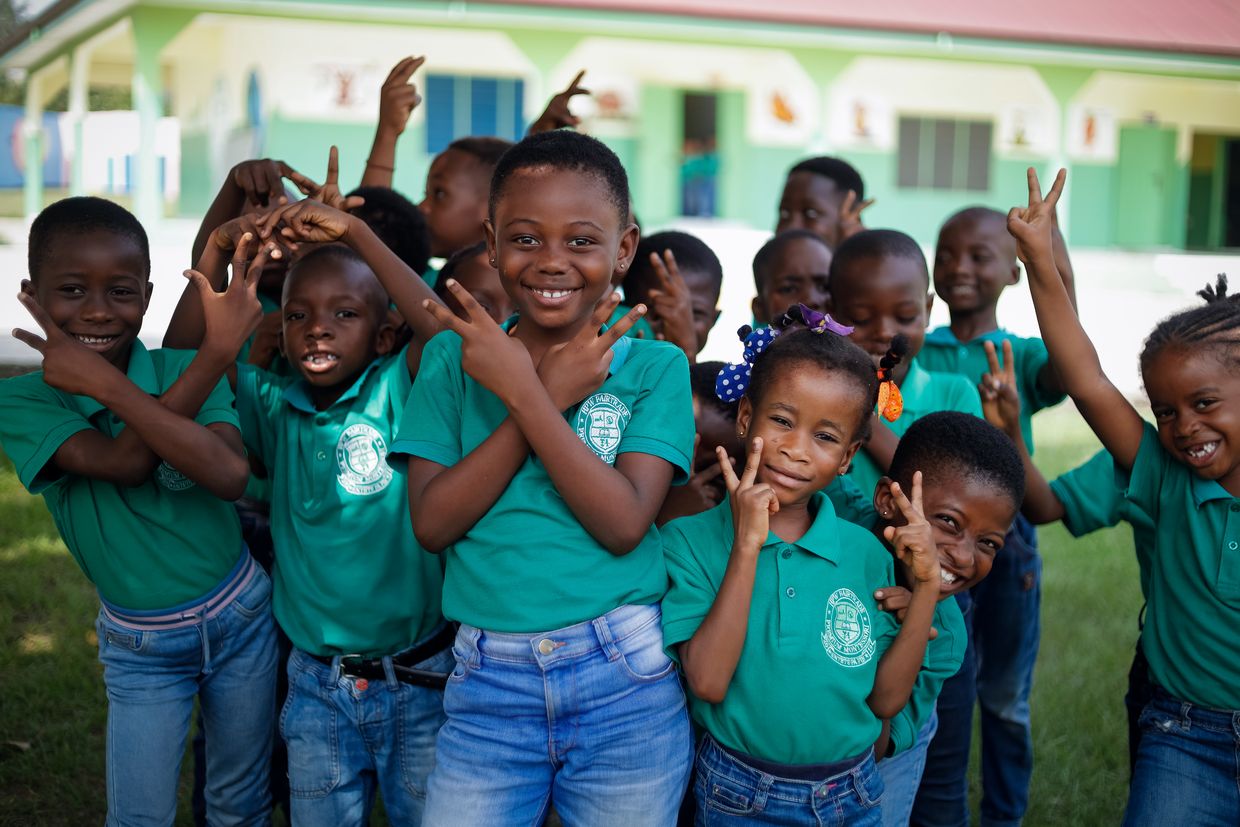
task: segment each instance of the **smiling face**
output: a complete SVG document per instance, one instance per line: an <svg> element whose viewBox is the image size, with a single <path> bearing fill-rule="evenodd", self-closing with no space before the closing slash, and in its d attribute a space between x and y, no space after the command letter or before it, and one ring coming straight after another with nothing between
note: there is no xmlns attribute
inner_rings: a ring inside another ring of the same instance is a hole
<svg viewBox="0 0 1240 827"><path fill-rule="evenodd" d="M1143 375L1158 429L1159 439L1165 450L1204 479L1216 480L1233 494L1240 490L1240 379L1233 367L1224 362L1228 352L1215 348L1198 346L1193 348L1169 346L1158 352L1143 367Z"/></svg>
<svg viewBox="0 0 1240 827"><path fill-rule="evenodd" d="M1015 244L1001 216L988 214L978 217L963 216L951 220L941 229L936 250L933 273L934 291L954 313L969 313L995 306L1003 289L1018 282L1020 273L1016 260Z"/></svg>
<svg viewBox="0 0 1240 827"><path fill-rule="evenodd" d="M786 243L773 258L764 279L762 293L754 300L752 308L756 321L767 324L773 322L795 304L801 303L819 312L825 312L829 301L829 275L832 253L824 244L809 238L797 238Z"/></svg>
<svg viewBox="0 0 1240 827"><path fill-rule="evenodd" d="M60 329L122 370L126 370L132 344L140 331L152 288L148 275L146 259L139 245L129 237L105 230L96 230L64 239L44 254L34 282L23 282L22 290L32 295Z"/></svg>
<svg viewBox="0 0 1240 827"><path fill-rule="evenodd" d="M814 233L823 239L833 251L841 241L839 235L839 212L845 195L832 179L807 171L797 171L788 176L779 204L776 234L792 229L803 229Z"/></svg>
<svg viewBox="0 0 1240 827"><path fill-rule="evenodd" d="M931 526L941 568L940 599L965 591L984 579L992 568L995 556L1004 546L1006 534L1016 516L1017 508L1010 495L984 477L947 470L925 473L923 492L924 513ZM891 479L884 477L876 487L874 503L884 525L904 526L905 522L890 492ZM906 567L906 582L912 582L911 571Z"/></svg>
<svg viewBox="0 0 1240 827"><path fill-rule="evenodd" d="M848 468L860 444L857 436L866 406L861 386L846 374L826 371L806 361L787 361L777 367L778 373L766 380L760 397L754 400L747 396L739 403L737 425L743 435L746 454L755 436L764 439L757 481L768 484L774 489L781 506L806 503L814 493L823 489Z"/></svg>
<svg viewBox="0 0 1240 827"><path fill-rule="evenodd" d="M576 334L600 300L611 292L613 273L630 265L639 239L636 225L623 226L606 183L595 174L573 170L540 167L517 169L508 178L496 204L493 219L487 221L486 230L490 257L496 260L501 280L522 319L517 335L550 333L560 342Z"/></svg>
<svg viewBox="0 0 1240 827"><path fill-rule="evenodd" d="M895 381L900 385L909 370L909 360L919 352L924 342L933 297L929 293L924 264L902 256L879 256L851 259L843 268L837 259L832 286L832 315L842 323L856 328L849 338L868 352L876 369L897 334L903 334L909 341L909 356L900 362L894 370Z"/></svg>
<svg viewBox="0 0 1240 827"><path fill-rule="evenodd" d="M283 344L285 355L310 385L311 396L319 410L330 406L348 389L375 358L392 349L393 331L387 320L387 300L373 273L361 262L328 257L304 263L292 270L286 280L282 304L283 320Z"/></svg>
<svg viewBox="0 0 1240 827"><path fill-rule="evenodd" d="M482 222L486 219L490 171L480 160L462 150L448 149L435 158L428 172L425 197L418 206L426 218L427 228L431 238L431 256L445 257L458 250L482 240Z"/></svg>

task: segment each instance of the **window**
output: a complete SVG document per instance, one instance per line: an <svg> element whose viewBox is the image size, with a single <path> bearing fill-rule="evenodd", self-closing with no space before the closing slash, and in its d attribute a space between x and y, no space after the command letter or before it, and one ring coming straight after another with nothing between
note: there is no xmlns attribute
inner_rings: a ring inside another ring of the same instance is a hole
<svg viewBox="0 0 1240 827"><path fill-rule="evenodd" d="M443 151L452 140L471 135L500 137L519 141L525 130L523 111L523 81L519 79L444 75L430 75L426 78L427 152L433 155Z"/></svg>
<svg viewBox="0 0 1240 827"><path fill-rule="evenodd" d="M993 125L989 122L907 117L900 117L898 131L898 186L904 188L988 191Z"/></svg>

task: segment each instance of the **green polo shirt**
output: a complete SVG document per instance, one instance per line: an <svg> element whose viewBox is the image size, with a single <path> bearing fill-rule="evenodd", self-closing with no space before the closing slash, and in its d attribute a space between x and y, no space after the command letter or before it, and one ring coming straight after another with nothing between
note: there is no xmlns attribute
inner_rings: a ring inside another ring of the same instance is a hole
<svg viewBox="0 0 1240 827"><path fill-rule="evenodd" d="M966 343L958 340L947 325L929 332L916 359L926 369L933 372L961 374L975 386L990 369L984 347L985 341L992 341L1001 360L1004 339L1012 343L1018 389L1021 401L1021 426L1029 452L1033 454L1034 446L1031 418L1034 413L1062 402L1066 395L1050 393L1038 384L1039 373L1050 359L1042 339L1018 337L1000 328L984 334Z"/></svg>
<svg viewBox="0 0 1240 827"><path fill-rule="evenodd" d="M1142 594L1148 596L1148 579L1155 540L1155 526L1149 515L1125 496L1124 483L1126 475L1116 469L1113 458L1103 449L1082 465L1067 472L1049 483L1051 489L1064 508L1063 524L1074 537L1081 537L1099 529L1113 527L1126 520L1132 528L1135 549L1139 565Z"/></svg>
<svg viewBox="0 0 1240 827"><path fill-rule="evenodd" d="M878 523L878 516L873 504L873 486L868 494L860 488L850 475L842 475L836 477L823 491L831 501L838 518L856 524L872 531Z"/></svg>
<svg viewBox="0 0 1240 827"><path fill-rule="evenodd" d="M958 373L941 373L928 371L915 359L910 363L908 371L900 387L904 402L903 413L893 422L882 422L900 438L915 421L928 414L939 411L957 411L982 417L981 401L975 384ZM860 489L872 496L877 483L885 473L862 447L856 454L849 473Z"/></svg>
<svg viewBox="0 0 1240 827"><path fill-rule="evenodd" d="M234 507L189 480L165 462L161 464L146 482L133 488L86 477L61 474L49 464L57 450L73 435L92 428L114 438L126 425L93 398L68 394L48 386L39 371L0 382L0 441L14 464L20 481L31 493L42 494L67 548L103 599L114 606L137 611L165 609L185 604L210 592L231 572L243 547ZM146 394L158 395L167 390L192 362L194 351L159 349L149 351L135 339L129 359L127 377ZM232 393L223 379L213 390L194 419L203 426L219 422L237 427Z"/></svg>
<svg viewBox="0 0 1240 827"><path fill-rule="evenodd" d="M714 705L687 693L693 719L726 747L770 761L786 764L814 764L838 761L864 753L878 738L882 727L865 702L874 687L877 664L899 630L893 615L879 609L872 595L876 589L893 584L893 558L870 532L837 517L828 497L820 491L809 504L815 521L797 543L786 543L771 533L758 558L747 632L738 664L724 700ZM677 645L691 638L710 611L722 584L734 538L730 501L726 500L710 511L669 522L661 529L671 585L662 605L665 643L670 656L677 657Z"/></svg>
<svg viewBox="0 0 1240 827"><path fill-rule="evenodd" d="M490 510L447 550L443 603L445 616L489 631L531 633L561 628L595 618L623 604L653 605L666 592L667 576L657 530L651 525L636 548L624 555L613 555L580 525L536 456L530 455ZM623 338L613 346L611 373L596 392L566 413L568 424L602 461L613 465L618 454L643 452L673 464L677 483L687 480L692 464L694 425L687 361L680 349L663 342ZM461 337L449 331L435 336L426 346L413 391L392 450L394 464L404 464L395 455L406 454L451 467L485 441L508 415L501 400L461 370Z"/></svg>
<svg viewBox="0 0 1240 827"><path fill-rule="evenodd" d="M890 737L893 751L898 753L911 747L935 710L938 698L944 682L960 670L968 646L967 629L957 601L953 597L938 601L931 624L937 631L937 637L928 642L923 665L916 678L909 702L890 722Z"/></svg>
<svg viewBox="0 0 1240 827"><path fill-rule="evenodd" d="M335 404L323 411L316 410L303 379L292 380L242 365L237 380L238 413L246 440L271 472L272 490L270 519L275 551L273 608L278 622L297 648L315 655L358 654L377 656L402 651L433 632L443 622L440 609L442 579L439 559L422 551L412 535L404 467L394 470L385 459L396 425L400 421L411 386L404 351L375 360Z"/></svg>
<svg viewBox="0 0 1240 827"><path fill-rule="evenodd" d="M1156 541L1148 579L1146 622L1142 634L1142 645L1149 663L1151 680L1179 699L1218 710L1240 710L1240 501L1215 481L1202 479L1161 449L1156 429L1148 423L1128 482L1127 497L1154 521Z"/></svg>

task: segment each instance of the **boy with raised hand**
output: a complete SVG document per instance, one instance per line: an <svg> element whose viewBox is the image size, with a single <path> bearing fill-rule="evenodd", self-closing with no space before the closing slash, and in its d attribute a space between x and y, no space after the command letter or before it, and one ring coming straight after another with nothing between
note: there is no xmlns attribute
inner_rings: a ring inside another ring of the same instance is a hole
<svg viewBox="0 0 1240 827"><path fill-rule="evenodd" d="M794 229L807 230L822 238L832 251L853 234L865 229L860 220L860 213L872 204L874 199L864 200L864 183L856 169L842 159L828 156L818 156L801 160L789 170L778 207L776 235Z"/></svg>
<svg viewBox="0 0 1240 827"><path fill-rule="evenodd" d="M429 288L357 218L313 201L298 201L263 217L258 230L268 244L325 244L296 260L286 276L282 301L284 351L296 374L283 379L246 364L236 368L238 413L246 440L270 471L273 485L271 519L275 548L275 616L295 647L288 664L289 691L280 722L288 748L292 821L299 825L359 825L368 823L376 786L394 823L420 822L426 779L433 764L435 736L442 721L442 675L451 669L451 632L440 613L441 572L438 560L420 550L410 531L405 476L385 460L408 396L422 345L437 329L420 302L434 297ZM394 333L386 318L390 296L414 331L414 342L393 354ZM217 287L223 279L217 262L207 259L203 269Z"/></svg>
<svg viewBox="0 0 1240 827"><path fill-rule="evenodd" d="M248 238L235 262L234 286L224 293L202 292L205 339L199 352L147 350L137 338L151 293L149 247L141 224L123 208L99 198L69 198L47 207L31 225L30 274L19 297L43 330L44 338L16 329L13 335L42 353L43 370L4 381L0 393L0 439L25 488L42 494L74 559L97 588L102 606L96 625L108 699L108 824L171 824L176 814L179 768L196 696L211 737L205 798L212 824L269 824L268 768L274 708L275 633L270 611L270 581L246 551L231 503L243 491L248 471L230 391L220 378L260 316L255 290L265 256L259 255L243 277Z"/></svg>

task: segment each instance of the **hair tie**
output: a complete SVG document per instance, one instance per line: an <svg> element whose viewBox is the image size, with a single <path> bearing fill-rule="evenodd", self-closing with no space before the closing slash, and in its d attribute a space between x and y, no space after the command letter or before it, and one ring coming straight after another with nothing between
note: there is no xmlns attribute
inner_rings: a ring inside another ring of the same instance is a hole
<svg viewBox="0 0 1240 827"><path fill-rule="evenodd" d="M855 331L854 327L841 324L835 320L828 314L818 312L802 304L798 304L802 319L807 327L814 332L820 334L828 330L840 336L849 336Z"/></svg>
<svg viewBox="0 0 1240 827"><path fill-rule="evenodd" d="M715 386L716 396L722 401L729 403L737 402L747 391L750 381L753 363L757 356L763 352L778 335L779 331L771 327L767 327L754 330L747 325L738 330L738 336L744 343L744 351L742 361L725 365L718 373Z"/></svg>
<svg viewBox="0 0 1240 827"><path fill-rule="evenodd" d="M878 413L888 421L894 421L899 418L903 411L904 403L901 392L894 379L890 378L890 370L879 369L877 373L880 381L877 404Z"/></svg>

